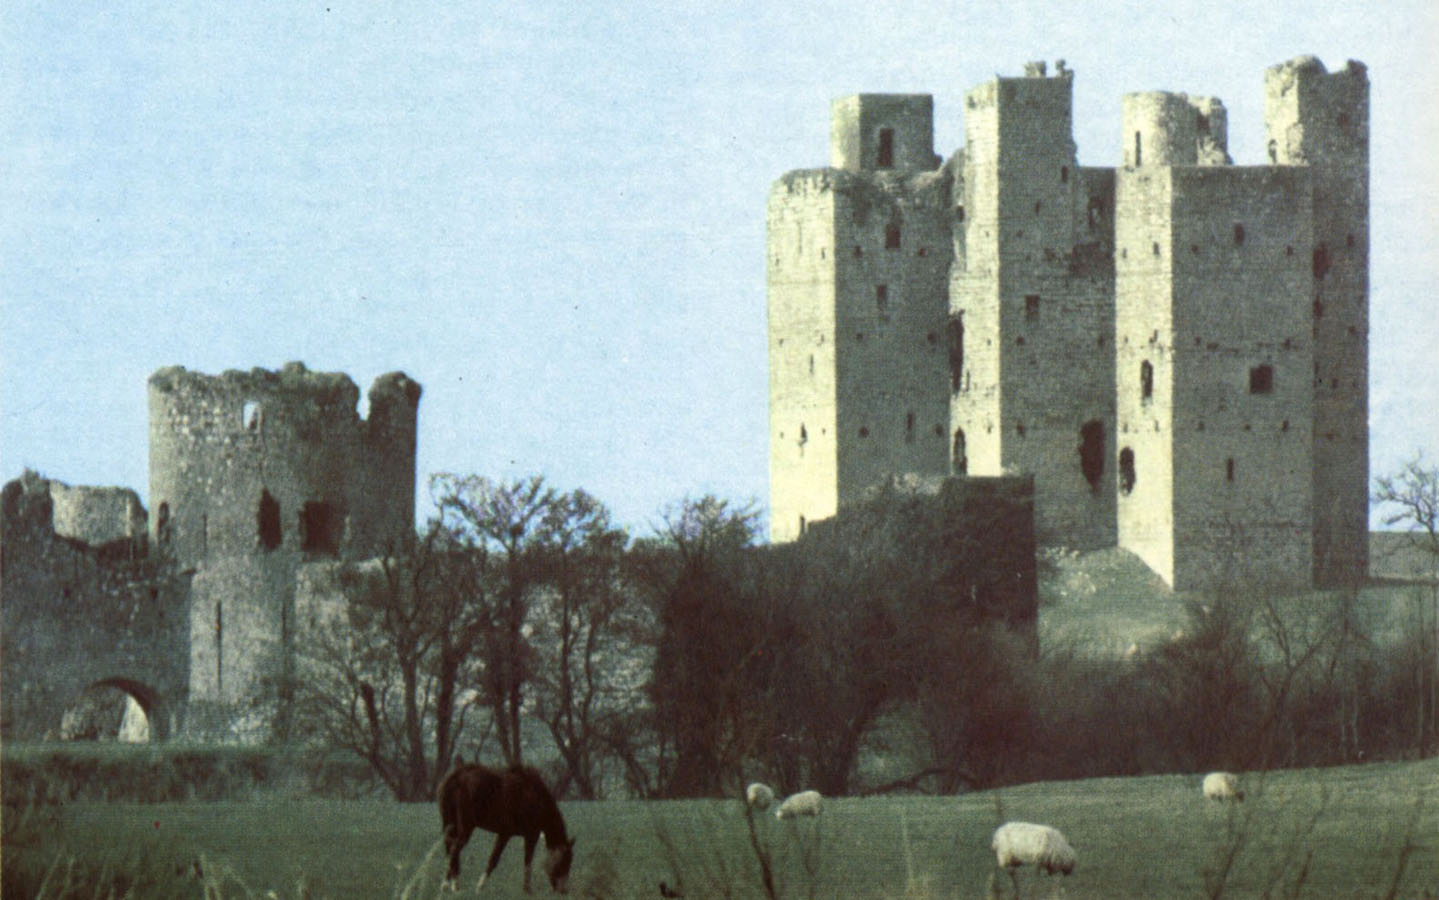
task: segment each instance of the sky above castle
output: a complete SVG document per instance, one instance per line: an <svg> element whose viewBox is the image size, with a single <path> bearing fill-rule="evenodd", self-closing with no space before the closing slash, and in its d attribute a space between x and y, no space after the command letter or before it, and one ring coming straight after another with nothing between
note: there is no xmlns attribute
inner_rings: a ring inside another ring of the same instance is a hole
<svg viewBox="0 0 1439 900"><path fill-rule="evenodd" d="M621 522L644 531L665 504L706 493L765 502L768 456L764 238L767 188L784 171L827 165L830 100L854 92L921 92L935 95L936 150L947 157L962 143L962 94L996 75L1021 75L1024 61L1063 58L1074 72L1075 137L1082 165L1119 163L1121 95L1160 89L1221 97L1228 109L1230 153L1239 165L1263 162L1263 69L1300 54L1317 54L1332 72L1354 57L1368 65L1371 84L1371 473L1391 471L1421 448L1439 459L1436 287L1439 283L1439 108L1431 54L1439 42L1439 13L1431 2L1043 2L877 4L712 3L695 12L670 3L366 4L341 0L193 5L118 1L84 10L18 0L0 23L0 463L5 481L29 467L73 484L120 484L148 492L146 378L172 363L209 373L303 360L311 369L348 372L365 392L376 375L400 368L424 385L419 438L420 506L428 473L450 471L506 478L540 472L559 488L583 487L606 502Z"/></svg>

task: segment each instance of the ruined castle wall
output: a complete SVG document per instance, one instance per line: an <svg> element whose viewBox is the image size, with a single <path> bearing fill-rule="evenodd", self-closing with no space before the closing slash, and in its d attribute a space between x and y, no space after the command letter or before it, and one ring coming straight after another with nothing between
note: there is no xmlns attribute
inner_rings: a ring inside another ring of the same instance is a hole
<svg viewBox="0 0 1439 900"><path fill-rule="evenodd" d="M855 500L859 492L893 473L944 475L949 472L948 399L945 387L948 364L942 340L948 307L947 282L950 265L949 186L941 172L930 172L904 179L897 176L861 174L837 185L835 206L836 276L835 322L839 505Z"/></svg>
<svg viewBox="0 0 1439 900"><path fill-rule="evenodd" d="M1308 173L1295 168L1145 167L1124 170L1121 177L1118 391L1122 448L1134 452L1135 484L1120 501L1121 541L1180 589L1213 586L1217 580L1259 580L1291 586L1308 584L1310 494L1309 373L1313 361L1307 333L1305 260L1293 249L1308 241Z"/></svg>
<svg viewBox="0 0 1439 900"><path fill-rule="evenodd" d="M1174 315L1172 188L1172 169L1157 165L1119 169L1116 180L1115 260L1116 272L1116 394L1118 431L1113 458L1118 479L1118 544L1136 554L1169 584L1175 583L1173 433L1175 372L1171 353Z"/></svg>
<svg viewBox="0 0 1439 900"><path fill-rule="evenodd" d="M29 474L7 484L0 499L0 669L0 740L34 740L59 734L66 710L80 702L89 689L99 686L118 688L139 701L149 718L149 734L162 739L182 727L188 688L188 579L146 553L142 508L139 532L132 530L138 500L126 489L70 487ZM99 539L96 544L84 541L77 532Z"/></svg>
<svg viewBox="0 0 1439 900"><path fill-rule="evenodd" d="M96 547L118 541L144 542L146 530L146 513L135 492L126 488L73 486L50 480L51 517L54 533L58 536L82 542Z"/></svg>
<svg viewBox="0 0 1439 900"><path fill-rule="evenodd" d="M940 163L933 150L933 97L928 94L864 94L838 98L831 105L831 134L830 167L855 172L889 170L905 173L934 170Z"/></svg>
<svg viewBox="0 0 1439 900"><path fill-rule="evenodd" d="M152 542L180 565L196 569L190 608L192 670L190 732L205 738L263 740L274 721L275 686L282 683L293 656L294 580L296 568L309 560L368 557L380 553L413 526L415 426L420 387L401 374L383 375L371 390L371 418L362 421L357 412L358 389L344 374L314 373L294 362L277 373L260 369L209 376L174 368L160 370L150 378Z"/></svg>
<svg viewBox="0 0 1439 900"><path fill-rule="evenodd" d="M769 200L767 228L770 425L770 528L773 541L792 540L801 533L804 523L833 516L837 509L837 457L835 363L835 313L834 170L792 172L773 184Z"/></svg>
<svg viewBox="0 0 1439 900"><path fill-rule="evenodd" d="M1344 584L1363 577L1367 570L1368 458L1368 411L1369 111L1367 71L1363 65L1353 61L1332 74L1314 57L1301 57L1266 70L1266 125L1272 162L1309 167L1313 181L1313 245L1306 249L1312 272L1312 327L1314 347L1314 443L1313 460L1314 532L1314 579L1321 585Z"/></svg>
<svg viewBox="0 0 1439 900"><path fill-rule="evenodd" d="M966 210L975 209L967 221L965 271L953 278L952 312L964 314L965 363L974 365L952 402L953 426L965 431L972 475L1022 470L1036 476L1036 519L1046 540L1083 548L1113 545L1115 538L1113 471L1105 463L1113 436L1113 268L1101 250L1107 225L1102 215L1090 215L1091 183L1076 165L1071 123L1072 77L1066 72L1056 77L1003 78L970 92L966 100ZM1094 176L1094 183L1103 197L1103 176Z"/></svg>
<svg viewBox="0 0 1439 900"><path fill-rule="evenodd" d="M1227 165L1230 161L1227 151L1227 112L1218 98L1189 96L1182 93L1160 92L1144 92L1124 95L1122 103L1122 114L1124 141L1123 166L1154 166Z"/></svg>

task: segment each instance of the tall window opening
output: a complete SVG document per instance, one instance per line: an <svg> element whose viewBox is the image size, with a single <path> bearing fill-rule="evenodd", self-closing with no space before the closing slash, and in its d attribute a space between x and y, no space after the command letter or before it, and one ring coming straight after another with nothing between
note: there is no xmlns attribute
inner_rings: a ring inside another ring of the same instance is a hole
<svg viewBox="0 0 1439 900"><path fill-rule="evenodd" d="M1131 448L1126 447L1121 450L1119 457L1119 473L1120 489L1123 494L1127 495L1131 493L1136 483L1135 455Z"/></svg>
<svg viewBox="0 0 1439 900"><path fill-rule="evenodd" d="M162 548L170 543L171 535L170 509L168 502L163 502L158 506L156 522L156 536L157 542Z"/></svg>
<svg viewBox="0 0 1439 900"><path fill-rule="evenodd" d="M1147 401L1152 399L1153 389L1153 365L1147 360L1143 360L1141 364L1140 376L1141 386L1141 401Z"/></svg>
<svg viewBox="0 0 1439 900"><path fill-rule="evenodd" d="M1029 321L1037 321L1040 313L1040 295L1036 294L1032 294L1025 297L1025 318Z"/></svg>
<svg viewBox="0 0 1439 900"><path fill-rule="evenodd" d="M877 162L877 168L892 168L894 164L894 129L880 129Z"/></svg>
<svg viewBox="0 0 1439 900"><path fill-rule="evenodd" d="M1321 243L1314 249L1313 254L1312 269L1314 278L1319 279L1323 279L1327 273L1331 264L1329 251L1326 244Z"/></svg>
<svg viewBox="0 0 1439 900"><path fill-rule="evenodd" d="M1241 223L1235 223L1233 227L1234 242L1235 246L1242 246L1246 237L1244 225Z"/></svg>
<svg viewBox="0 0 1439 900"><path fill-rule="evenodd" d="M915 413L911 411L907 413L905 429L905 443L913 443L915 439Z"/></svg>
<svg viewBox="0 0 1439 900"><path fill-rule="evenodd" d="M959 311L950 317L947 328L949 341L948 351L952 385L952 392L959 393L964 363L964 335L963 312Z"/></svg>
<svg viewBox="0 0 1439 900"><path fill-rule="evenodd" d="M888 250L895 250L900 249L901 243L900 226L895 223L891 223L886 226L885 235L885 248Z"/></svg>
<svg viewBox="0 0 1439 900"><path fill-rule="evenodd" d="M875 298L877 311L882 316L886 316L888 312L888 289L887 284L880 284L875 286Z"/></svg>
<svg viewBox="0 0 1439 900"><path fill-rule="evenodd" d="M967 475L967 457L965 433L962 428L957 428L954 433L953 444L952 468L955 475Z"/></svg>
<svg viewBox="0 0 1439 900"><path fill-rule="evenodd" d="M1093 493L1099 493L1104 469L1105 449L1105 433L1103 423L1099 420L1091 420L1084 423L1081 428L1081 442L1078 448L1081 470Z"/></svg>
<svg viewBox="0 0 1439 900"><path fill-rule="evenodd" d="M1232 482L1235 480L1235 459L1231 457L1226 459L1226 482Z"/></svg>
<svg viewBox="0 0 1439 900"><path fill-rule="evenodd" d="M1141 132L1136 131L1134 135L1134 165L1138 166L1142 164L1142 139Z"/></svg>
<svg viewBox="0 0 1439 900"><path fill-rule="evenodd" d="M241 413L242 425L247 431L256 432L260 430L262 419L262 410L260 404L256 401L248 401L243 404Z"/></svg>
<svg viewBox="0 0 1439 900"><path fill-rule="evenodd" d="M270 551L280 546L282 539L280 508L278 502L266 489L262 489L257 511L257 524L258 538L261 545L265 550Z"/></svg>
<svg viewBox="0 0 1439 900"><path fill-rule="evenodd" d="M1273 392L1273 368L1269 365L1262 365L1249 369L1249 392L1253 394L1267 394Z"/></svg>

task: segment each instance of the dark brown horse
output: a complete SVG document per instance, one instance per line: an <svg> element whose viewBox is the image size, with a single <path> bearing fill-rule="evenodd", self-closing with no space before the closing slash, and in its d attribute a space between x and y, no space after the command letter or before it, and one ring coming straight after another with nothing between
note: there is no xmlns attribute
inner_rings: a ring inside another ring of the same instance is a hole
<svg viewBox="0 0 1439 900"><path fill-rule="evenodd" d="M530 891L531 862L540 833L544 834L546 846L545 869L553 890L565 894L572 860L574 841L568 837L564 820L552 795L537 772L529 767L514 766L502 771L478 765L462 764L449 772L441 782L437 791L449 867L442 887L456 892L462 851L475 828L495 833L496 837L486 868L476 887L477 892L495 868L509 839L516 835L524 837L524 890Z"/></svg>

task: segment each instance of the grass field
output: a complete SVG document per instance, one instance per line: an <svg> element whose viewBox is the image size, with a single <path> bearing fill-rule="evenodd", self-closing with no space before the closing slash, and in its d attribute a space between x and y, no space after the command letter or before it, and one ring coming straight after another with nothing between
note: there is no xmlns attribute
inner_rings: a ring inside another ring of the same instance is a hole
<svg viewBox="0 0 1439 900"><path fill-rule="evenodd" d="M979 897L1013 895L1009 876L996 872L988 838L1000 817L1050 823L1064 830L1080 856L1076 874L1064 879L1019 872L1017 886L1022 897L1120 898L1301 896L1319 898L1439 897L1439 760L1274 773L1248 779L1249 801L1229 810L1200 797L1198 776L1166 776L1045 783L944 798L917 796L830 800L820 819L789 822L757 818L759 842L773 854L781 897ZM40 886L18 882L19 871L51 873L42 896L105 897L93 876L100 870L138 880L134 897L436 897L444 863L438 850L439 817L434 807L378 801L271 800L234 803L76 804L25 811L5 824L6 896L36 895ZM563 809L578 846L570 893L577 896L657 897L659 880L680 885L687 897L763 897L742 806L730 801L564 803ZM514 841L484 893L488 897L520 896L521 844ZM489 836L477 833L464 854L463 890L471 893L489 850ZM1211 891L1226 858L1233 860L1221 893ZM536 860L537 894L549 893ZM60 891L67 874L84 889ZM1404 878L1391 895L1402 857ZM196 859L204 861L201 878L192 873Z"/></svg>

